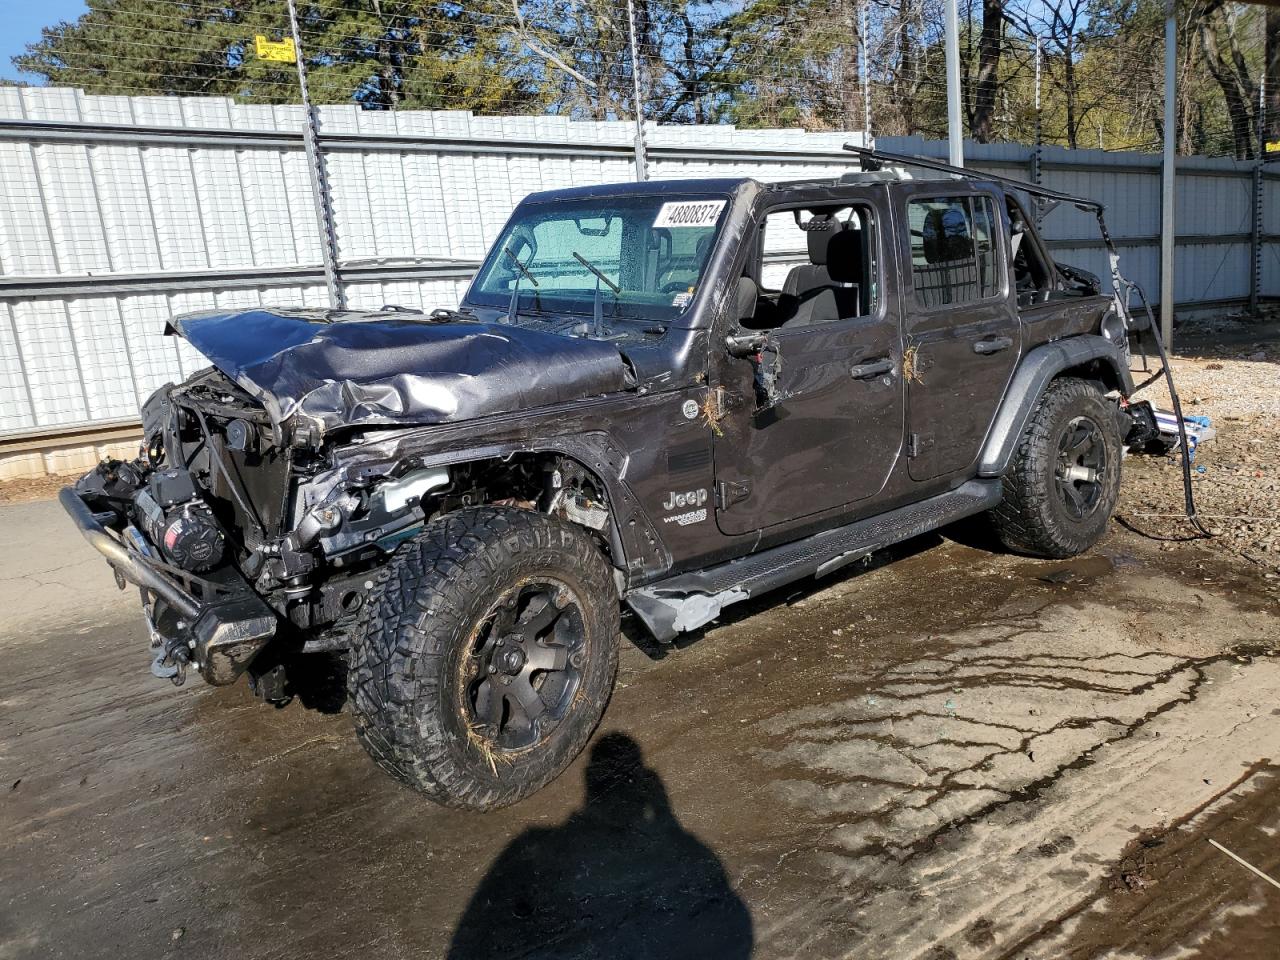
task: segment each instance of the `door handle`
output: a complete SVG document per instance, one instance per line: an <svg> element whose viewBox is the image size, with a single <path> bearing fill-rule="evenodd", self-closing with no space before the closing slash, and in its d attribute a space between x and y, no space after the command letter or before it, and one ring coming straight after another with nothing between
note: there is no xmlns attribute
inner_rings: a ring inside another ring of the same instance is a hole
<svg viewBox="0 0 1280 960"><path fill-rule="evenodd" d="M870 379L893 372L893 361L888 357L853 366L850 371L851 377L855 379Z"/></svg>
<svg viewBox="0 0 1280 960"><path fill-rule="evenodd" d="M999 352L1012 346L1013 342L1012 337L1002 336L986 340L979 340L973 344L973 351L978 354L985 355L993 354Z"/></svg>

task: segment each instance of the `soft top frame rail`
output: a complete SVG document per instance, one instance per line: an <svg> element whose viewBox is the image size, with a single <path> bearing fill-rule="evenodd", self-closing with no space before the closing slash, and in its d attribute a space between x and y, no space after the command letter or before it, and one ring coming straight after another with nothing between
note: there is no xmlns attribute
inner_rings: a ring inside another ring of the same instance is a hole
<svg viewBox="0 0 1280 960"><path fill-rule="evenodd" d="M856 154L863 160L865 168L868 162L873 165L867 169L878 169L885 164L896 164L909 165L970 178L974 178L976 174L979 178L996 182L1038 197L1071 204L1080 209L1101 213L1105 207L1099 202L1088 198L1075 196L1011 177L971 170L934 159L882 151L848 143L842 149Z"/></svg>

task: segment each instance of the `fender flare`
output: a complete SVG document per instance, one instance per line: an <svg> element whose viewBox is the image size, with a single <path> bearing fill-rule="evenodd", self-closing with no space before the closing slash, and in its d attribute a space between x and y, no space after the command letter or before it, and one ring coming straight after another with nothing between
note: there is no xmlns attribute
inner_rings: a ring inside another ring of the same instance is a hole
<svg viewBox="0 0 1280 960"><path fill-rule="evenodd" d="M627 579L640 578L664 571L672 566L672 557L626 478L631 458L606 431L589 431L579 434L551 436L535 440L507 439L474 446L456 446L421 455L403 447L387 451L387 460L412 460L416 467L448 466L478 461L502 459L513 454L559 454L574 460L603 483L609 496L611 509L608 536L615 563Z"/></svg>
<svg viewBox="0 0 1280 960"><path fill-rule="evenodd" d="M1043 344L1029 351L1019 365L1010 383L983 448L978 464L978 477L998 477L1003 475L1032 416L1038 402L1051 380L1064 371L1097 361L1107 364L1113 370L1125 397L1134 389L1126 359L1120 347L1105 337L1089 334Z"/></svg>

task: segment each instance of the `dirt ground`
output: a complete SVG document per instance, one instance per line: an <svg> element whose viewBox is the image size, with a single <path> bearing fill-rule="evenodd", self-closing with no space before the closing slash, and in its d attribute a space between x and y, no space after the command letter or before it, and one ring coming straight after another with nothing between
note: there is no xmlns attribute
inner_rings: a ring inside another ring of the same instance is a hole
<svg viewBox="0 0 1280 960"><path fill-rule="evenodd" d="M0 481L0 504L21 503L44 499L54 498L60 489L74 479L74 477L54 475L16 480Z"/></svg>
<svg viewBox="0 0 1280 960"><path fill-rule="evenodd" d="M908 543L840 576L753 600L675 649L627 643L617 692L590 750L549 788L514 809L478 816L435 808L378 774L356 743L345 711L259 705L245 688L173 687L148 675L147 639L134 595L116 593L110 576L48 500L4 506L0 522L0 958L172 957L353 958L923 958L1272 958L1280 938L1280 892L1208 843L1209 838L1280 879L1280 595L1273 528L1254 520L1213 541L1187 539L1186 526L1159 516L1179 507L1175 463L1130 457L1121 522L1089 556L1057 564L996 553L972 525ZM1226 343L1221 356L1189 350L1181 389L1220 430L1196 455L1201 512L1275 516L1280 455L1252 439L1273 435L1277 368L1269 346Z"/></svg>
<svg viewBox="0 0 1280 960"><path fill-rule="evenodd" d="M1186 415L1208 415L1218 436L1199 447L1194 458L1193 489L1198 512L1215 538L1207 543L1212 550L1234 553L1274 576L1280 569L1280 443L1280 322L1259 324L1216 321L1179 329L1173 373ZM1121 517L1135 528L1156 536L1174 539L1186 536L1179 454L1169 457L1135 457L1127 461ZM1172 409L1162 380L1143 395L1165 409Z"/></svg>

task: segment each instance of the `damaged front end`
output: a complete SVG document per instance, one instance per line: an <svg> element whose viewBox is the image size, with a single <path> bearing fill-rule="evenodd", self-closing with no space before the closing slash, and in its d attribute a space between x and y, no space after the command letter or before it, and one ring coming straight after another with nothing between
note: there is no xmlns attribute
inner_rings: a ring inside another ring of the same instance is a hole
<svg viewBox="0 0 1280 960"><path fill-rule="evenodd" d="M247 671L258 693L270 700L287 699L288 667L299 655L340 651L379 565L429 520L449 510L505 497L600 528L603 494L578 478L570 465L532 456L446 466L388 454L385 441L413 429L626 388L632 380L615 348L595 342L544 343L551 334L485 325L373 314L253 313L183 317L170 326L216 363L180 384L165 386L142 407L144 437L137 460L104 462L60 494L60 501L87 540L109 562L122 589L129 582L139 587L154 649L153 672L180 685L193 666L210 685L230 684Z"/></svg>
<svg viewBox="0 0 1280 960"><path fill-rule="evenodd" d="M288 664L300 654L337 651L347 646L344 630L360 609L374 569L431 516L470 500L471 493L450 497L452 475L447 467L417 468L411 463L384 460L335 471L335 450L359 449L363 443L276 445L272 420L255 400L217 369L210 368L180 385L163 388L143 407L145 437L140 456L131 462L106 461L61 494L61 502L90 544L106 558L122 588L126 582L139 586L155 653L153 672L181 684L192 665L212 685L232 684L245 671L266 699L282 699Z"/></svg>
<svg viewBox="0 0 1280 960"><path fill-rule="evenodd" d="M288 580L280 549L293 455L271 444L271 426L263 410L217 370L207 370L183 384L160 389L143 407L144 439L139 457L131 462L106 461L60 494L60 501L87 540L111 564L119 586L131 582L140 588L155 653L153 673L182 684L189 666L195 666L208 683L226 685L238 678L281 630L283 607L277 588Z"/></svg>

